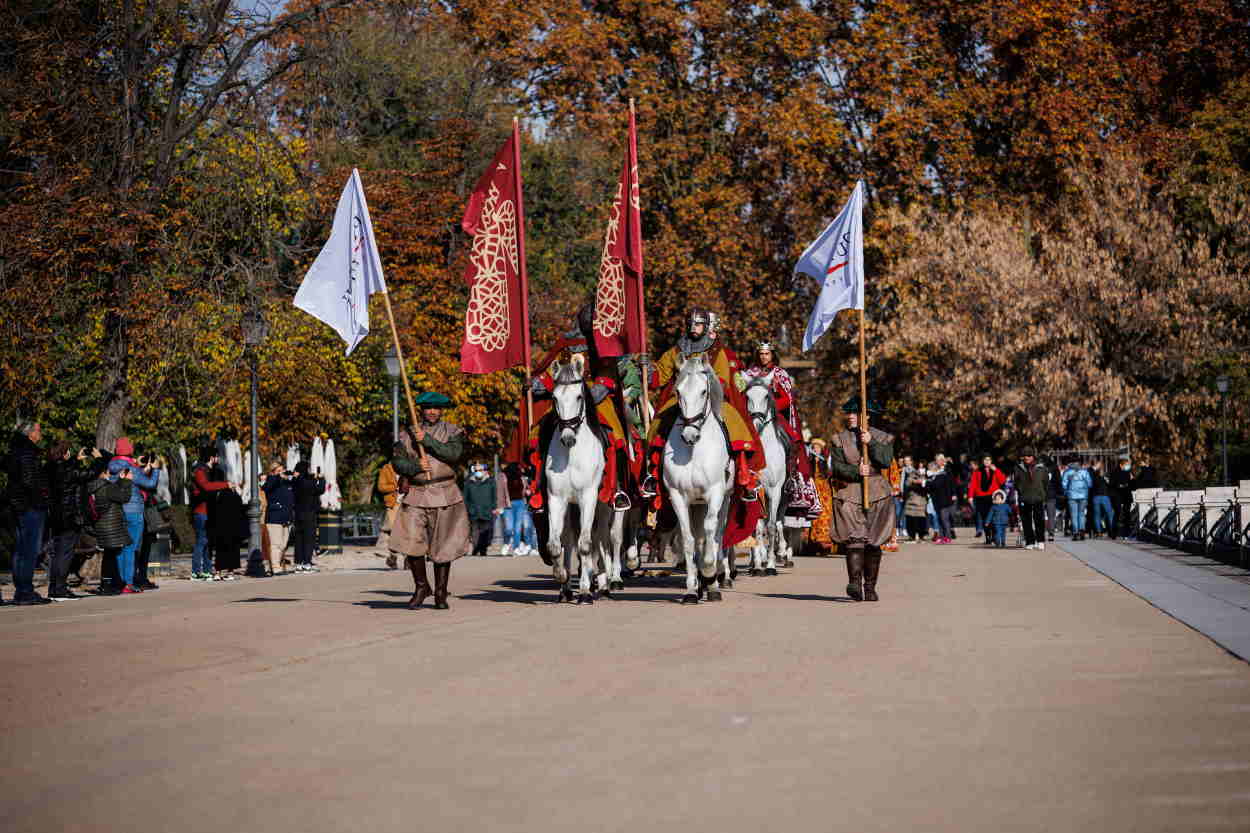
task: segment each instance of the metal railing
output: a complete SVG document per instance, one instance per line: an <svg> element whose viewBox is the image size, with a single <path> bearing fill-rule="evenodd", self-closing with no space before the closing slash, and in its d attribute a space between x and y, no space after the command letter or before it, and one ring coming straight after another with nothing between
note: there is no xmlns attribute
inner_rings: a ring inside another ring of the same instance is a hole
<svg viewBox="0 0 1250 833"><path fill-rule="evenodd" d="M1137 539L1178 549L1244 568L1250 566L1250 505L1236 499L1222 496L1198 498L1196 503L1181 505L1174 494L1163 498L1155 497L1140 519L1136 517L1140 510L1136 509L1130 516L1129 530ZM1183 510L1192 511L1191 515L1182 523Z"/></svg>
<svg viewBox="0 0 1250 833"><path fill-rule="evenodd" d="M365 511L344 512L342 519L342 542L360 545L371 545L375 543L381 532L384 514L382 510L369 510Z"/></svg>

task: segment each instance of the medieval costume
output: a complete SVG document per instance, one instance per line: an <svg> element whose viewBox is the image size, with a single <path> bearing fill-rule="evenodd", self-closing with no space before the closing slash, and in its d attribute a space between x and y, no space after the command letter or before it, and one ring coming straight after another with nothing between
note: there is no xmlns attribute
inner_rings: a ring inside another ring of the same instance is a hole
<svg viewBox="0 0 1250 833"><path fill-rule="evenodd" d="M616 511L626 511L632 504L627 494L630 475L630 455L625 445L632 440L626 428L624 393L622 383L622 363L614 357L604 358L599 356L593 337L593 305L587 303L578 313L574 327L561 341L568 353L581 353L585 356L584 375L595 409L595 414L606 437L607 444L604 473L599 498L602 503L611 503ZM538 511L544 508L543 458L545 449L554 433L556 418L551 410L542 420L535 420L531 430L531 462L536 470L535 485L529 504ZM531 392L535 401L549 400L556 383L548 369L558 353L551 353L541 366L542 370L531 382Z"/></svg>
<svg viewBox="0 0 1250 833"><path fill-rule="evenodd" d="M844 545L848 576L847 595L857 601L877 601L876 585L880 569L882 546L889 541L895 522L892 488L886 476L893 459L893 436L876 428L869 427L868 461L861 461L861 433L858 429L859 399L855 398L846 403L843 410L848 416L848 427L834 436L830 453L830 466L833 479L833 512L831 517L832 541ZM870 402L866 410L869 415L880 415L880 411ZM867 485L867 507L863 506L863 484ZM861 470L861 462L866 463L866 475Z"/></svg>
<svg viewBox="0 0 1250 833"><path fill-rule="evenodd" d="M813 464L813 479L820 506L820 512L813 522L809 535L809 543L817 552L826 553L831 549L832 492L830 486L828 460L825 451L827 445L822 438L814 438L810 445L810 458Z"/></svg>
<svg viewBox="0 0 1250 833"><path fill-rule="evenodd" d="M692 356L703 354L724 389L724 404L719 415L727 433L731 454L735 459L739 497L749 501L755 501L758 481L757 472L764 467L762 448L753 424L747 416L745 403L739 385L741 364L733 352L716 341L716 316L704 310L695 310L690 316L688 330L673 347L664 353L652 369L651 386L660 390L659 404L648 435L648 474L643 489L644 496L656 497L660 481L660 467L667 438L679 415L673 383L682 364Z"/></svg>
<svg viewBox="0 0 1250 833"><path fill-rule="evenodd" d="M392 551L405 557L414 579L415 591L409 603L410 609L417 609L432 592L425 566L427 559L433 562L435 581L433 591L436 609L447 609L448 585L452 562L466 554L470 545L470 525L454 468L464 455L464 436L461 428L440 418L442 409L452 406L452 401L442 394L425 391L414 402L422 411L421 425L406 427L401 435L392 464L396 472L407 479L409 487L399 505L389 542ZM425 451L424 467L417 446L418 441Z"/></svg>
<svg viewBox="0 0 1250 833"><path fill-rule="evenodd" d="M787 481L785 493L790 500L784 511L788 517L806 522L820 516L821 505L812 474L812 465L802 438L802 422L799 415L794 383L790 374L776 363L775 352L770 342L762 342L757 345L756 362L742 374L748 384L757 380L767 385L774 399L779 424L790 439L790 453L787 460Z"/></svg>

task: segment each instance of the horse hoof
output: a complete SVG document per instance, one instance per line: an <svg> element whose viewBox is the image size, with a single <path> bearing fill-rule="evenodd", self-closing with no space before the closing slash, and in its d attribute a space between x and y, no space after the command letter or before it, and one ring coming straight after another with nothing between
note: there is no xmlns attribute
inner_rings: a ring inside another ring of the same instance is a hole
<svg viewBox="0 0 1250 833"><path fill-rule="evenodd" d="M577 599L577 604L582 605L580 604L590 605L594 603L594 596L590 594L583 595L579 595Z"/></svg>
<svg viewBox="0 0 1250 833"><path fill-rule="evenodd" d="M763 571L756 568L752 568L749 574L753 577L759 577L763 575Z"/></svg>
<svg viewBox="0 0 1250 833"><path fill-rule="evenodd" d="M707 593L707 601L712 602L717 602L722 601L722 594L719 590L713 589L709 589Z"/></svg>
<svg viewBox="0 0 1250 833"><path fill-rule="evenodd" d="M697 594L689 593L684 595L681 601L683 605L684 604L698 604L699 598Z"/></svg>
<svg viewBox="0 0 1250 833"><path fill-rule="evenodd" d="M774 568L769 568L764 572L768 576L778 576L778 571Z"/></svg>
<svg viewBox="0 0 1250 833"><path fill-rule="evenodd" d="M566 602L570 602L574 600L574 595L572 591L567 589L561 590L560 601Z"/></svg>
<svg viewBox="0 0 1250 833"><path fill-rule="evenodd" d="M731 578L726 577L722 577L717 581L721 589L729 589L733 587L733 582Z"/></svg>
<svg viewBox="0 0 1250 833"><path fill-rule="evenodd" d="M623 581L612 581L609 588L613 591L622 591L625 589L625 585Z"/></svg>

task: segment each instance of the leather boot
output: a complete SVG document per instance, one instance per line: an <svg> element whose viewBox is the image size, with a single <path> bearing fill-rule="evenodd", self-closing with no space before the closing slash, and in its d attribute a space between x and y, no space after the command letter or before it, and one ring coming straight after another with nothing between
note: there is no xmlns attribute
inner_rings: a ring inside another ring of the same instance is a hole
<svg viewBox="0 0 1250 833"><path fill-rule="evenodd" d="M846 562L848 577L847 595L856 602L864 601L864 595L861 584L863 578L865 563L865 553L863 549L857 547L848 549L846 555Z"/></svg>
<svg viewBox="0 0 1250 833"><path fill-rule="evenodd" d="M879 600L875 589L879 573L882 556L881 549L874 547L868 547L864 554L864 601L875 602Z"/></svg>
<svg viewBox="0 0 1250 833"><path fill-rule="evenodd" d="M424 600L429 597L432 591L426 568L426 557L408 557L406 560L414 578L415 590L414 594L410 600L408 607L413 610L420 608Z"/></svg>
<svg viewBox="0 0 1250 833"><path fill-rule="evenodd" d="M451 563L434 563L435 589L435 603L434 608L438 610L446 610L450 607L447 602L449 577L451 567Z"/></svg>

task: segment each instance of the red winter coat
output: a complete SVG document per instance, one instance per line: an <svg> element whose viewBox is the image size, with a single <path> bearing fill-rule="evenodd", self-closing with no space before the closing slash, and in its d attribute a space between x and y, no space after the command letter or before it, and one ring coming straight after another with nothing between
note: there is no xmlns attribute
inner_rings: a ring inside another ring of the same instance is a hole
<svg viewBox="0 0 1250 833"><path fill-rule="evenodd" d="M994 492L1002 488L1006 481L1006 475L995 466L988 480L988 484L984 483L987 479L984 470L980 468L976 469L971 475L967 494L969 499L973 499L977 497L991 497Z"/></svg>

